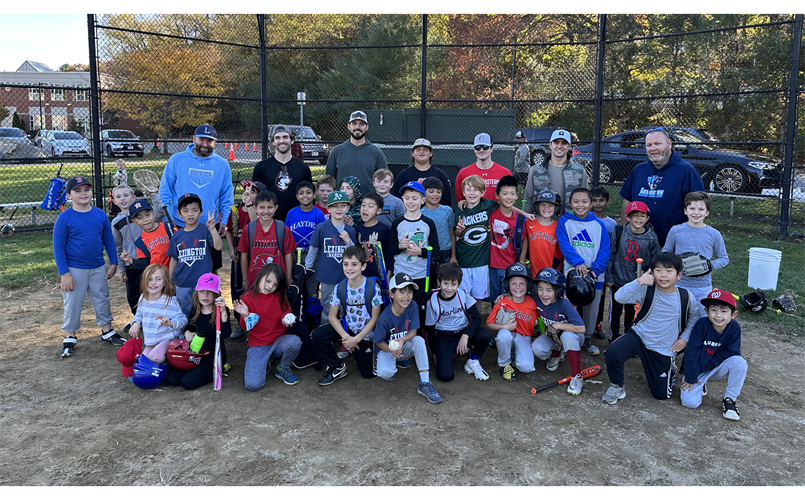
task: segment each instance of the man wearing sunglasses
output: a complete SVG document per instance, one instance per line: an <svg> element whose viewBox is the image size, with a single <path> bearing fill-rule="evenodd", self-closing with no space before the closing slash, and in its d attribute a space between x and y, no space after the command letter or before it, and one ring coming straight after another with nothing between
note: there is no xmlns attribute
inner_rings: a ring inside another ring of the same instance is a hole
<svg viewBox="0 0 805 500"><path fill-rule="evenodd" d="M589 188L589 183L584 166L571 160L572 141L571 135L567 130L557 129L552 133L549 147L552 155L540 164L535 164L529 172L524 193L526 202L524 211L530 213L537 213L536 201L541 190L550 189L559 195L561 205L555 216L559 216L570 209L570 194L577 188Z"/></svg>
<svg viewBox="0 0 805 500"><path fill-rule="evenodd" d="M460 170L457 176L455 184L456 200L460 201L465 199L461 188L461 184L464 179L472 175L478 175L484 180L486 187L483 197L492 200L496 200L496 188L499 181L502 177L513 174L509 169L492 161L491 157L494 149L489 133L480 133L475 137L474 144L474 150L477 160L476 162Z"/></svg>
<svg viewBox="0 0 805 500"><path fill-rule="evenodd" d="M292 146L294 142L290 129L284 125L277 125L272 132L272 141L275 148L275 154L257 163L254 167L252 181L261 182L277 196L277 209L274 215L274 219L284 221L289 211L293 208L299 206L299 202L296 197L296 189L299 182L304 181L312 182L312 176L309 166L302 161L292 155Z"/></svg>
<svg viewBox="0 0 805 500"><path fill-rule="evenodd" d="M663 128L659 127L646 132L645 145L648 161L639 164L633 168L620 191L623 200L621 220L625 222L627 206L633 201L641 201L647 205L651 213L651 222L659 240L660 246L664 245L671 227L686 222L687 218L684 213L684 198L687 193L704 190L702 179L695 167L685 160L674 150L671 138Z"/></svg>

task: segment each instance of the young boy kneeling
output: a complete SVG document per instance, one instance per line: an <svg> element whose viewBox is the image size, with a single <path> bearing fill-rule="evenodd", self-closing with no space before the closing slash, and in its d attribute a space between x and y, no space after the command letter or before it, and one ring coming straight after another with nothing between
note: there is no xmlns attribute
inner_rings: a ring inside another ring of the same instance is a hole
<svg viewBox="0 0 805 500"><path fill-rule="evenodd" d="M407 273L396 273L389 283L390 297L393 305L383 311L376 325L373 339L376 345L376 375L390 382L395 380L398 359L408 359L414 356L420 377L417 393L423 396L431 403L440 403L443 399L430 382L428 356L424 338L415 334L420 326L418 308L413 300L414 292L419 287Z"/></svg>
<svg viewBox="0 0 805 500"><path fill-rule="evenodd" d="M738 314L735 300L732 294L723 290L715 289L699 302L705 307L707 316L699 319L694 326L688 342L683 362L684 370L684 378L681 384L681 400L683 407L696 408L702 403L702 396L707 394L706 385L709 380L727 378L725 396L722 402L722 417L732 420L740 420L735 401L739 395L746 376L747 362L741 357L740 346L741 327L735 319Z"/></svg>

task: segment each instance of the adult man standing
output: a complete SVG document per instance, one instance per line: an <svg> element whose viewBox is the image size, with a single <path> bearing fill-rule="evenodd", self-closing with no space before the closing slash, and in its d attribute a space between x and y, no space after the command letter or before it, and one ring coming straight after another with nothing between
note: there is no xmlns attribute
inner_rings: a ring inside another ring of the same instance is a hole
<svg viewBox="0 0 805 500"><path fill-rule="evenodd" d="M412 148L411 157L414 164L402 171L396 178L392 190L392 194L399 194L401 188L411 181L422 183L425 178L433 176L439 179L443 185L442 195L440 204L452 207L452 197L449 180L443 170L431 165L433 157L432 150L432 146L429 140L422 138L415 140Z"/></svg>
<svg viewBox="0 0 805 500"><path fill-rule="evenodd" d="M536 209L536 202L539 192L545 189L551 189L561 197L561 209L555 214L558 216L570 209L570 195L574 189L581 187L588 188L589 184L584 166L571 160L569 153L571 146L571 136L569 132L558 128L552 134L550 144L551 155L540 164L535 164L529 172L525 190L525 196L526 202L524 212L535 213Z"/></svg>
<svg viewBox="0 0 805 500"><path fill-rule="evenodd" d="M338 187L345 177L352 175L360 181L361 189L364 193L375 192L372 181L372 177L375 171L387 168L386 158L381 150L376 146L370 143L365 137L369 127L366 114L359 110L353 112L350 116L347 127L350 133L350 139L336 146L331 151L326 166L325 173L336 178Z"/></svg>
<svg viewBox="0 0 805 500"><path fill-rule="evenodd" d="M517 147L514 158L514 174L520 184L527 179L530 168L530 153L524 131L517 131L515 135L515 139L517 143Z"/></svg>
<svg viewBox="0 0 805 500"><path fill-rule="evenodd" d="M662 247L665 243L670 228L687 220L684 211L684 198L687 193L705 190L700 174L690 163L681 158L680 154L672 149L672 140L663 128L654 128L645 134L645 144L648 160L635 166L629 175L620 191L623 200L621 220L625 220L627 206L633 201L643 201L651 211L651 223Z"/></svg>
<svg viewBox="0 0 805 500"><path fill-rule="evenodd" d="M193 144L189 145L186 150L175 154L170 157L163 172L159 189L159 197L165 207L169 210L176 225L183 228L185 224L178 212L178 199L182 194L191 193L198 195L202 203L202 220L206 220L208 211L217 218L221 215L228 217L234 198L231 169L227 161L216 154L214 150L217 134L215 128L208 124L198 126L193 136Z"/></svg>
<svg viewBox="0 0 805 500"><path fill-rule="evenodd" d="M296 195L297 184L304 180L312 182L312 176L309 166L292 155L292 148L294 140L290 129L283 125L277 125L272 132L272 139L275 150L275 155L257 163L253 169L252 181L261 182L277 197L277 209L274 216L275 219L284 221L288 212L293 208L299 205Z"/></svg>
<svg viewBox="0 0 805 500"><path fill-rule="evenodd" d="M503 166L492 161L491 156L494 149L489 133L481 133L475 136L474 145L474 151L476 156L477 162L470 165L460 170L457 176L455 185L456 195L456 200L460 201L465 199L461 188L461 184L464 179L472 175L478 175L484 180L486 187L484 198L492 200L496 200L496 188L499 181L502 177L513 174L510 170Z"/></svg>

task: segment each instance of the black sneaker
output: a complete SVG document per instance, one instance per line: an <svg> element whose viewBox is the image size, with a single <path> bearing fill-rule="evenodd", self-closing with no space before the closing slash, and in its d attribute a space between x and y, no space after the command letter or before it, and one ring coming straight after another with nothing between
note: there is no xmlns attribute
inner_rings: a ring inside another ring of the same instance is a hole
<svg viewBox="0 0 805 500"><path fill-rule="evenodd" d="M132 326L132 323L130 322L123 328L123 332L127 334L128 334Z"/></svg>
<svg viewBox="0 0 805 500"><path fill-rule="evenodd" d="M723 412L723 417L732 420L740 420L740 416L735 403L731 398L724 398L722 402Z"/></svg>
<svg viewBox="0 0 805 500"><path fill-rule="evenodd" d="M117 346L121 346L125 344L125 340L113 329L108 332L102 332L102 336L101 340L105 343L110 344Z"/></svg>
<svg viewBox="0 0 805 500"><path fill-rule="evenodd" d="M703 386L702 395L705 396L706 396L708 391L707 390L707 383L705 382Z"/></svg>
<svg viewBox="0 0 805 500"><path fill-rule="evenodd" d="M343 377L347 375L347 371L346 367L343 362L341 365L335 368L328 368L326 373L324 377L318 381L319 385L324 386L332 384L336 380Z"/></svg>
<svg viewBox="0 0 805 500"><path fill-rule="evenodd" d="M64 358L72 356L72 355L77 344L77 338L75 337L68 336L64 338L62 347L60 351L60 358Z"/></svg>

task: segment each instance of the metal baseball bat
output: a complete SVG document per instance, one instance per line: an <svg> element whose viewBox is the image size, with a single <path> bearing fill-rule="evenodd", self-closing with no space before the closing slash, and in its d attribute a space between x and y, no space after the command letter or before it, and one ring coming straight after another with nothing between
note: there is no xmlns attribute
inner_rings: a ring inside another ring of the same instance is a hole
<svg viewBox="0 0 805 500"><path fill-rule="evenodd" d="M642 264L644 260L641 258L637 258L636 260L637 264L637 268L636 275L638 279L640 278L643 273L642 272Z"/></svg>
<svg viewBox="0 0 805 500"><path fill-rule="evenodd" d="M220 324L221 320L221 311L220 306L216 305L216 338L215 353L213 373L213 387L214 391L220 391L222 387L221 339L221 328Z"/></svg>
<svg viewBox="0 0 805 500"><path fill-rule="evenodd" d="M556 386L562 384L569 383L573 376L569 376L541 387L537 388L531 388L531 393L536 394L542 391ZM592 377L600 373L601 369L601 365L595 365L581 370L582 378L585 379Z"/></svg>

